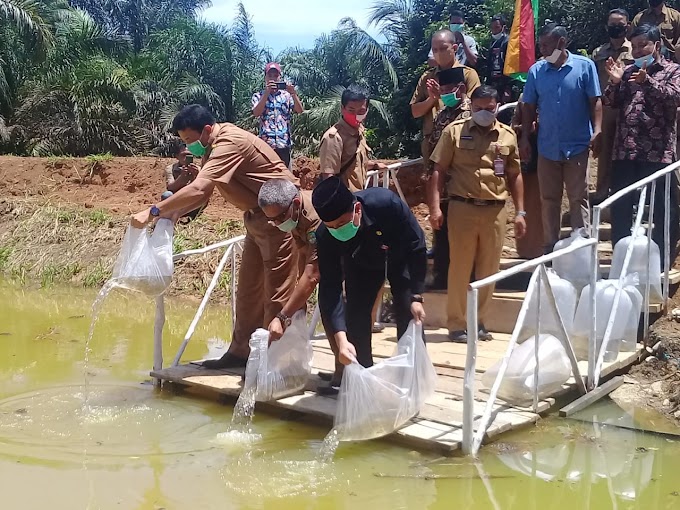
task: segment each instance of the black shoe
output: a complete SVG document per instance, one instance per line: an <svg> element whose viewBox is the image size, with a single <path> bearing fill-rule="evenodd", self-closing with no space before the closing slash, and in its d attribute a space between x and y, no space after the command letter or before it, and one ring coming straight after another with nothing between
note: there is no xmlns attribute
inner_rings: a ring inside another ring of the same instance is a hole
<svg viewBox="0 0 680 510"><path fill-rule="evenodd" d="M247 363L247 358L243 358L239 357L227 352L220 359L216 360L207 360L202 363L202 367L210 369L217 369L240 368L245 368Z"/></svg>
<svg viewBox="0 0 680 510"><path fill-rule="evenodd" d="M324 386L319 386L317 389L317 394L323 396L337 396L340 390L340 386L333 383L328 384L330 385Z"/></svg>
<svg viewBox="0 0 680 510"><path fill-rule="evenodd" d="M375 322L372 327L372 333L379 333L383 332L385 328L384 324L383 324L379 322Z"/></svg>
<svg viewBox="0 0 680 510"><path fill-rule="evenodd" d="M459 343L463 344L467 343L467 334L465 330L455 330L457 331L452 331L448 333L448 337L451 342L455 343Z"/></svg>
<svg viewBox="0 0 680 510"><path fill-rule="evenodd" d="M318 372L317 376L323 381L325 382L329 382L332 380L333 376L333 374L329 372Z"/></svg>
<svg viewBox="0 0 680 510"><path fill-rule="evenodd" d="M493 337L491 333L487 330L483 324L480 324L478 330L478 339L481 341L489 341L493 340Z"/></svg>

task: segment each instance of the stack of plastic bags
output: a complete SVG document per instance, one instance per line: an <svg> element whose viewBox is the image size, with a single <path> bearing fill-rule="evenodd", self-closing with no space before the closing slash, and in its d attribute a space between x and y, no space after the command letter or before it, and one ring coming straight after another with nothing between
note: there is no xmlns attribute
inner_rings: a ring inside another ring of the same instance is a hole
<svg viewBox="0 0 680 510"><path fill-rule="evenodd" d="M619 351L634 351L636 347L639 321L643 303L643 298L636 286L639 284L637 272L625 277L622 284L617 280L601 280L596 283L596 342L598 352L602 343L606 329L611 317L613 324L611 335L605 354L604 361L612 361L617 358ZM593 315L590 303L590 288L588 284L582 291L574 320L571 340L577 359L587 359L591 320ZM612 314L616 292L618 288L622 288L619 302L614 314Z"/></svg>
<svg viewBox="0 0 680 510"><path fill-rule="evenodd" d="M427 352L422 333L422 326L411 322L405 334L399 339L395 355L369 368L364 368L355 361L345 368L339 396L335 424L338 440L343 441L365 440L381 437L397 430L417 414L426 400L434 394L437 375Z"/></svg>
<svg viewBox="0 0 680 510"><path fill-rule="evenodd" d="M279 399L299 392L304 389L311 372L313 349L310 341L305 312L300 310L293 316L291 324L285 331L283 336L269 345L269 332L264 329L258 329L252 335L249 343L251 351L247 363L245 374L244 394L254 393L256 401L266 401Z"/></svg>
<svg viewBox="0 0 680 510"><path fill-rule="evenodd" d="M515 347L511 354L506 371L498 392L498 397L509 403L517 405L524 405L533 402L536 360L535 353L535 348L536 336ZM558 391L571 375L572 369L568 356L562 344L556 337L546 334L541 334L538 339L538 400L544 399ZM482 384L490 390L500 370L503 360L499 360L482 375Z"/></svg>
<svg viewBox="0 0 680 510"><path fill-rule="evenodd" d="M634 243L632 235L624 238L617 242L614 249L612 264L609 279L618 279L621 275L624 261L629 245L633 242L632 254L627 270L627 274L637 273L639 282L637 288L644 297L646 291L647 277L647 271L649 271L650 295L650 303L663 303L663 298L661 282L661 264L659 246L645 235L645 229L641 226ZM651 241L650 255L648 258L648 245Z"/></svg>
<svg viewBox="0 0 680 510"><path fill-rule="evenodd" d="M129 226L125 234L122 247L114 267L110 285L144 293L150 296L159 296L165 291L172 281L173 269L173 224L169 219L160 219L156 224L151 235L146 228L140 229Z"/></svg>
<svg viewBox="0 0 680 510"><path fill-rule="evenodd" d="M584 247L561 257L553 261L553 267L556 273L562 278L570 282L579 290L590 282L591 254L589 247L585 246ZM588 235L583 227L573 231L570 237L557 242L553 250L556 251L575 245L585 244L588 240Z"/></svg>

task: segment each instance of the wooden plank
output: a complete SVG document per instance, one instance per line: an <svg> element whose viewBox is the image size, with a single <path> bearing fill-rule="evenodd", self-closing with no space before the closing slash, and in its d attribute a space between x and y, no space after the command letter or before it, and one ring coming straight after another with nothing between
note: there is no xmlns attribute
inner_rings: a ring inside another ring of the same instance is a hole
<svg viewBox="0 0 680 510"><path fill-rule="evenodd" d="M622 385L624 381L623 376L617 376L608 381L564 407L559 412L560 417L567 417L583 409L604 397Z"/></svg>

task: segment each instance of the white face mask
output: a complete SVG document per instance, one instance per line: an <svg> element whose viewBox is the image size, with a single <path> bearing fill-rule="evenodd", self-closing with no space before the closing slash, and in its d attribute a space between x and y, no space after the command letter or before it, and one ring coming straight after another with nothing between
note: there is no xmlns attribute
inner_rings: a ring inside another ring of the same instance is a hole
<svg viewBox="0 0 680 510"><path fill-rule="evenodd" d="M504 35L503 32L501 32L497 34L491 34L493 39L496 40L500 40L503 36Z"/></svg>
<svg viewBox="0 0 680 510"><path fill-rule="evenodd" d="M357 121L362 122L366 119L367 115L367 111L366 113L359 115L358 113L356 116Z"/></svg>
<svg viewBox="0 0 680 510"><path fill-rule="evenodd" d="M562 54L562 50L558 48L556 48L551 55L545 57L545 59L548 63L553 64L554 64L558 61Z"/></svg>
<svg viewBox="0 0 680 510"><path fill-rule="evenodd" d="M471 117L474 122L478 125L484 127L488 127L492 125L495 121L496 117L495 113L487 110L481 110L472 113Z"/></svg>

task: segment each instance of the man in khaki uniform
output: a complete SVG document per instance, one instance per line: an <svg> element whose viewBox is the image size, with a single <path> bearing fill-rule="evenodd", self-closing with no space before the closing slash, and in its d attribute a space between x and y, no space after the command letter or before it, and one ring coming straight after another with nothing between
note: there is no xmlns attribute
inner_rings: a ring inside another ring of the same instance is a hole
<svg viewBox="0 0 680 510"><path fill-rule="evenodd" d="M386 168L384 164L368 160L370 149L365 138L365 130L363 123L367 115L369 96L366 90L356 85L351 85L343 91L341 99L341 107L342 119L324 133L320 148L320 170L322 179L332 175L338 175L341 180L352 192L361 190L365 188L367 171Z"/></svg>
<svg viewBox="0 0 680 510"><path fill-rule="evenodd" d="M441 97L441 93L438 76L441 71L455 67L463 67L463 86L459 92L465 93L469 96L480 84L479 76L475 70L469 67L461 65L456 58L457 45L454 34L449 30L440 30L432 36L432 50L438 67L426 71L420 78L410 102L413 118L422 118L423 122L422 128L423 138L421 146L421 151L424 161L428 161L430 156L429 139L434 127L434 121L439 111L445 107Z"/></svg>
<svg viewBox="0 0 680 510"><path fill-rule="evenodd" d="M436 189L429 204L431 222L440 226L444 219L438 201L444 174L449 174L448 190L449 198L448 218L451 268L448 278L448 318L449 340L458 343L467 343L466 320L467 289L473 267L476 281L498 272L506 228L506 216L505 203L510 190L517 213L514 223L516 237L523 237L525 228L522 180L516 134L510 128L496 120L499 99L497 91L489 86L481 86L472 93L471 118L454 122L445 129L431 157L435 164L432 178ZM491 340L491 336L483 325L494 290L492 285L479 290L479 340Z"/></svg>
<svg viewBox="0 0 680 510"><path fill-rule="evenodd" d="M609 42L602 45L594 50L592 57L596 65L602 92L607 88L609 78L605 65L609 58L626 66L634 63L631 43L625 38L630 24L628 12L622 9L615 9L609 12L607 27ZM597 182L596 203L603 200L609 195L611 164L612 166L612 154L617 125L618 110L603 105L602 130L602 145L598 160Z"/></svg>
<svg viewBox="0 0 680 510"><path fill-rule="evenodd" d="M254 135L228 123L218 124L207 109L199 105L191 105L182 109L173 119L173 129L187 145L188 150L195 156L203 158L203 165L195 180L166 200L135 215L132 222L136 226L145 225L155 217L174 218L206 201L216 186L227 201L244 211L244 220L246 231L236 299L236 318L233 337L228 352L219 360L206 361L203 365L209 368L223 368L244 367L249 353L249 339L255 329L267 326L288 301L294 289L297 275L297 265L293 250L293 237L271 225L258 204L258 193L263 183L273 179L285 179L297 186L297 181L271 147Z"/></svg>
<svg viewBox="0 0 680 510"><path fill-rule="evenodd" d="M644 24L658 25L661 32L662 42L662 54L665 58L679 62L680 55L675 54L676 45L680 42L680 12L667 6L664 0L649 0L649 8L637 14L633 20L631 26L631 30Z"/></svg>

